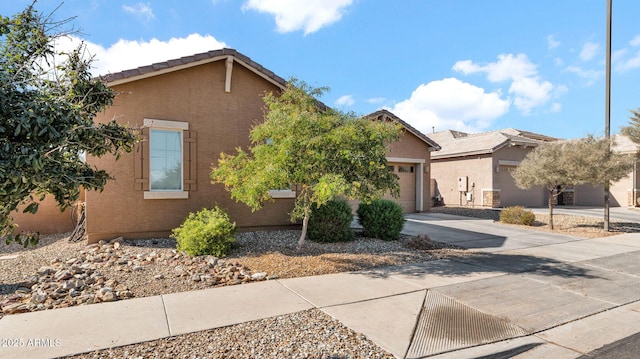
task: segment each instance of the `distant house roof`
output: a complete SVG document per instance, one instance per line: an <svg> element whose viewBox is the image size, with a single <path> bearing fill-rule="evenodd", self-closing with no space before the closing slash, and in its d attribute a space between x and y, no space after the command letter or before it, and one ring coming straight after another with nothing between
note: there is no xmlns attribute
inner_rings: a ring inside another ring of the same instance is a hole
<svg viewBox="0 0 640 359"><path fill-rule="evenodd" d="M441 149L440 145L416 129L408 123L404 121L388 110L383 109L372 113L365 116L367 118L383 120L389 120L397 122L402 125L405 129L417 137L424 142L429 146L431 150L437 151Z"/></svg>
<svg viewBox="0 0 640 359"><path fill-rule="evenodd" d="M490 154L504 147L516 145L530 147L535 147L544 142L548 142L557 140L559 139L531 132L510 128L506 129L488 132L472 134L463 132L450 130L429 134L428 137L437 142L443 148L438 152L433 154L432 159L459 157L486 154Z"/></svg>
<svg viewBox="0 0 640 359"><path fill-rule="evenodd" d="M626 154L637 154L640 150L640 146L632 141L630 138L621 134L617 134L613 136L612 135L614 143L612 148L616 152Z"/></svg>
<svg viewBox="0 0 640 359"><path fill-rule="evenodd" d="M234 49L224 48L179 58L119 72L108 74L103 77L106 83L111 86L138 80L192 67L221 60L237 62L277 86L284 89L287 83L284 79L257 63L247 56L242 54Z"/></svg>

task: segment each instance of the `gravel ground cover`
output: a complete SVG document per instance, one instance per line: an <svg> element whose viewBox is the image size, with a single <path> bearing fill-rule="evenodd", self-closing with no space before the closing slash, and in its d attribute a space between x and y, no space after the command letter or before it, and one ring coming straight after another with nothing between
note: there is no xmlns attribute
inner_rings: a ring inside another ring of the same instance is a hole
<svg viewBox="0 0 640 359"><path fill-rule="evenodd" d="M68 358L85 359L107 358L111 359L130 358L255 358L320 358L343 359L350 358L375 359L379 358L390 359L395 357L380 348L361 334L354 332L320 310L314 309L283 316L273 317L223 328L198 332L132 345L73 356Z"/></svg>
<svg viewBox="0 0 640 359"><path fill-rule="evenodd" d="M228 257L223 259L207 256L192 258L175 250L175 240L166 238L128 241L115 240L92 245L68 242L68 235L43 236L37 247L25 249L14 244L0 248L0 278L0 307L3 315L65 307L156 295L264 280L335 273L466 255L465 251L434 242L425 237L420 238L404 236L398 241L383 241L359 236L356 240L345 243L323 244L307 241L301 252L295 250L300 230L237 233L237 242ZM78 355L77 358L393 358L390 354L319 310L311 310L294 314L116 348Z"/></svg>
<svg viewBox="0 0 640 359"><path fill-rule="evenodd" d="M175 241L167 238L131 241L115 241L87 247L86 242L68 243L68 234L42 237L38 247L25 249L14 244L0 246L0 292L0 308L8 305L20 312L155 295L263 280L325 274L357 270L457 256L466 256L468 252L436 243L424 238L406 237L391 242L359 237L350 243L320 244L308 241L301 253L294 250L300 232L295 230L284 231L238 233L238 242L227 258L204 257L192 258L175 251ZM72 358L390 358L394 357L360 334L353 331L319 310L310 310L297 313L142 343L77 355ZM612 223L613 232L602 231L602 221L594 218L556 215L554 219L559 232L589 238L640 230L639 225ZM453 214L497 220L498 211L484 209L438 207L432 212ZM534 229L546 230L546 216L537 214ZM78 279L84 283L73 282L64 287L64 283ZM68 295L72 288L82 294ZM53 292L56 299L43 297Z"/></svg>
<svg viewBox="0 0 640 359"><path fill-rule="evenodd" d="M222 259L209 256L192 257L176 251L175 240L167 238L125 241L120 239L87 246L86 242L69 243L65 235L43 236L37 248L24 249L15 245L2 247L0 278L0 310L4 315L109 301L195 290L219 286L240 284L253 281L326 274L366 269L443 258L453 255L464 255L464 251L427 240L421 250L411 249L406 245L414 239L404 236L396 242L361 237L346 243L323 244L307 241L302 251L298 252L295 248L300 233L299 229L280 231L248 232L236 234L237 242L227 258Z"/></svg>

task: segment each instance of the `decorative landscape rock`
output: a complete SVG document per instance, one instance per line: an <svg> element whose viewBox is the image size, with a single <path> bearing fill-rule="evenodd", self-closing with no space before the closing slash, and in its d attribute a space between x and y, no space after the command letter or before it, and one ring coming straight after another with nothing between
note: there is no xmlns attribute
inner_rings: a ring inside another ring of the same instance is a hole
<svg viewBox="0 0 640 359"><path fill-rule="evenodd" d="M104 241L86 246L70 259L55 258L48 264L36 269L35 274L27 276L18 286L14 294L0 301L0 314L12 314L87 304L116 301L135 297L135 292L125 284L117 282L118 273L130 273L135 276L148 275L148 282L161 282L166 280L168 274L173 273L173 280L184 280L196 283L202 287L208 287L238 284L266 279L266 273L253 273L241 264L210 256L192 257L174 250L161 253L154 251L146 251L142 253L133 253L132 247L123 245L121 237L108 242ZM157 269L164 269L168 272L158 274ZM153 267L154 271L146 271L146 267ZM111 277L106 277L104 273L111 273Z"/></svg>

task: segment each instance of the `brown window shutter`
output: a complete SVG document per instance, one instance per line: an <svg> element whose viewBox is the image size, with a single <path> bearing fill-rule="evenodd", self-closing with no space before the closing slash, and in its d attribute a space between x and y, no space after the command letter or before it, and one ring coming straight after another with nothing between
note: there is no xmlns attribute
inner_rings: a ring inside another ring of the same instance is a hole
<svg viewBox="0 0 640 359"><path fill-rule="evenodd" d="M184 162L183 166L184 170L183 174L184 180L184 191L196 191L197 162L196 139L196 131L184 131L183 139L184 137L183 156Z"/></svg>
<svg viewBox="0 0 640 359"><path fill-rule="evenodd" d="M140 128L140 141L134 146L134 189L137 190L145 191L149 190L149 170L150 166L149 159L150 156L149 151L149 128Z"/></svg>

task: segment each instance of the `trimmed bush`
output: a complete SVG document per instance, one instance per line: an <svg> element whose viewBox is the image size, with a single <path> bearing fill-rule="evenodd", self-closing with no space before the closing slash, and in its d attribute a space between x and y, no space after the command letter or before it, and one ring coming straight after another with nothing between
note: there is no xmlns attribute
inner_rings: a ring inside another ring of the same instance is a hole
<svg viewBox="0 0 640 359"><path fill-rule="evenodd" d="M352 210L346 200L332 200L319 207L313 206L309 219L307 236L312 240L318 242L340 242L349 241L354 239L354 233L351 227L353 219Z"/></svg>
<svg viewBox="0 0 640 359"><path fill-rule="evenodd" d="M234 235L236 229L236 225L230 221L229 215L223 210L216 206L214 209L204 209L196 213L190 213L187 218L180 227L173 229L171 237L177 239L177 250L184 251L191 256L212 255L219 257L225 257L235 240Z"/></svg>
<svg viewBox="0 0 640 359"><path fill-rule="evenodd" d="M506 223L511 224L515 224L531 226L535 221L535 215L532 211L528 210L521 206L515 206L504 208L500 213L500 221Z"/></svg>
<svg viewBox="0 0 640 359"><path fill-rule="evenodd" d="M364 236L368 237L377 238L384 240L398 240L405 220L402 209L400 205L390 200L382 199L378 199L367 203L361 203L357 211L359 223L363 226L364 232Z"/></svg>

